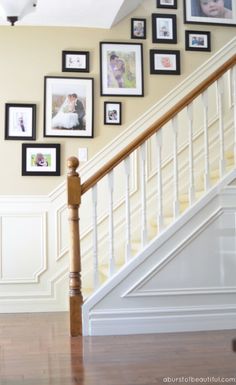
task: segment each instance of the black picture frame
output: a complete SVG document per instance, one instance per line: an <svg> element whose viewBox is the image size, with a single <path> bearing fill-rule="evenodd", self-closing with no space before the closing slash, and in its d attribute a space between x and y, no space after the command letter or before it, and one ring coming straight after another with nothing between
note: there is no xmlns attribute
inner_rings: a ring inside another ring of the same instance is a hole
<svg viewBox="0 0 236 385"><path fill-rule="evenodd" d="M180 51L178 50L165 50L151 49L150 52L150 73L153 74L174 75L180 75Z"/></svg>
<svg viewBox="0 0 236 385"><path fill-rule="evenodd" d="M217 11L215 8L210 10L206 8L207 4L206 3L205 7L200 5L199 0L184 0L184 24L209 24L223 26L236 26L236 4L235 0L224 0L224 4L217 6ZM216 13L218 10L218 14Z"/></svg>
<svg viewBox="0 0 236 385"><path fill-rule="evenodd" d="M142 18L131 18L131 38L134 39L146 39L146 19Z"/></svg>
<svg viewBox="0 0 236 385"><path fill-rule="evenodd" d="M185 47L186 51L205 51L210 52L211 50L211 35L210 31L201 31L185 30Z"/></svg>
<svg viewBox="0 0 236 385"><path fill-rule="evenodd" d="M9 103L5 103L5 140L36 140L36 104Z"/></svg>
<svg viewBox="0 0 236 385"><path fill-rule="evenodd" d="M60 144L38 143L33 144L23 143L22 146L22 176L60 176Z"/></svg>
<svg viewBox="0 0 236 385"><path fill-rule="evenodd" d="M177 26L176 15L174 14L163 14L155 13L153 14L152 15L152 41L153 43L166 44L176 44L177 42Z"/></svg>
<svg viewBox="0 0 236 385"><path fill-rule="evenodd" d="M90 63L89 58L89 51L62 51L62 72L89 72Z"/></svg>
<svg viewBox="0 0 236 385"><path fill-rule="evenodd" d="M105 103L104 101L104 125L121 125L122 117L122 106L121 102L106 101Z"/></svg>
<svg viewBox="0 0 236 385"><path fill-rule="evenodd" d="M177 9L177 0L157 0L156 3L156 7L158 8L173 9Z"/></svg>

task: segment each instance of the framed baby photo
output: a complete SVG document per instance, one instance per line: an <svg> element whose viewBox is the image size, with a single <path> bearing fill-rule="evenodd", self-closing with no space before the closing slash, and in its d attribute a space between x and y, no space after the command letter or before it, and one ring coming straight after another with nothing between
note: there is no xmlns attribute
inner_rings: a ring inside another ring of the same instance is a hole
<svg viewBox="0 0 236 385"><path fill-rule="evenodd" d="M119 102L104 102L104 124L107 125L121 125L121 103Z"/></svg>
<svg viewBox="0 0 236 385"><path fill-rule="evenodd" d="M58 77L45 77L44 82L44 137L84 137L88 138L93 136L93 78Z"/></svg>
<svg viewBox="0 0 236 385"><path fill-rule="evenodd" d="M209 31L200 31L186 30L185 33L185 49L188 51L211 51L211 36Z"/></svg>
<svg viewBox="0 0 236 385"><path fill-rule="evenodd" d="M184 23L201 24L208 24L228 26L236 26L236 0L219 0L215 1L205 0L184 0Z"/></svg>
<svg viewBox="0 0 236 385"><path fill-rule="evenodd" d="M150 73L153 74L176 75L180 75L180 51L172 50L159 50L153 49L151 50L150 51Z"/></svg>
<svg viewBox="0 0 236 385"><path fill-rule="evenodd" d="M22 143L22 176L60 176L60 144L30 144Z"/></svg>
<svg viewBox="0 0 236 385"><path fill-rule="evenodd" d="M162 8L177 9L177 0L157 0L157 5L156 3L157 8Z"/></svg>
<svg viewBox="0 0 236 385"><path fill-rule="evenodd" d="M100 72L101 94L103 96L115 95L116 96L143 96L144 93L143 88L143 51L141 43L122 43L100 42Z"/></svg>
<svg viewBox="0 0 236 385"><path fill-rule="evenodd" d="M152 42L155 43L177 44L177 36L176 19L176 15L166 14L158 14L154 13L156 14L152 14Z"/></svg>
<svg viewBox="0 0 236 385"><path fill-rule="evenodd" d="M62 51L62 71L65 72L89 72L89 52L87 51Z"/></svg>
<svg viewBox="0 0 236 385"><path fill-rule="evenodd" d="M131 18L131 38L134 39L146 39L146 19L135 18Z"/></svg>
<svg viewBox="0 0 236 385"><path fill-rule="evenodd" d="M5 103L5 140L36 140L36 104L17 104Z"/></svg>

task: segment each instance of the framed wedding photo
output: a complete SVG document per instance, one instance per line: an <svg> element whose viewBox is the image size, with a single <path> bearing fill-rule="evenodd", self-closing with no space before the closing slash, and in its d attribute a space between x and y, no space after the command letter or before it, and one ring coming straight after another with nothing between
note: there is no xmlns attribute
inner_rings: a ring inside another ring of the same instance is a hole
<svg viewBox="0 0 236 385"><path fill-rule="evenodd" d="M150 73L153 74L180 75L180 51L172 50L159 50L154 49L150 50Z"/></svg>
<svg viewBox="0 0 236 385"><path fill-rule="evenodd" d="M107 125L121 125L121 102L104 102L104 124Z"/></svg>
<svg viewBox="0 0 236 385"><path fill-rule="evenodd" d="M60 176L60 144L30 144L22 143L22 176Z"/></svg>
<svg viewBox="0 0 236 385"><path fill-rule="evenodd" d="M162 8L177 9L177 0L157 0L157 8Z"/></svg>
<svg viewBox="0 0 236 385"><path fill-rule="evenodd" d="M100 42L100 71L101 93L102 96L108 96L112 95L119 96L144 96L143 85L143 51L141 43L122 43Z"/></svg>
<svg viewBox="0 0 236 385"><path fill-rule="evenodd" d="M17 104L5 103L5 140L36 140L36 104Z"/></svg>
<svg viewBox="0 0 236 385"><path fill-rule="evenodd" d="M51 77L45 77L44 82L44 137L84 137L88 138L93 136L93 78Z"/></svg>
<svg viewBox="0 0 236 385"><path fill-rule="evenodd" d="M211 45L210 32L208 31L201 31L185 30L185 49L188 51L211 51Z"/></svg>
<svg viewBox="0 0 236 385"><path fill-rule="evenodd" d="M236 0L220 0L214 1L214 8L209 0L184 0L184 22L188 24L208 24L228 26L236 26Z"/></svg>
<svg viewBox="0 0 236 385"><path fill-rule="evenodd" d="M131 38L134 39L146 39L146 19L135 18L131 18Z"/></svg>
<svg viewBox="0 0 236 385"><path fill-rule="evenodd" d="M65 72L89 72L89 52L87 51L62 51L62 71Z"/></svg>
<svg viewBox="0 0 236 385"><path fill-rule="evenodd" d="M152 42L155 43L177 44L177 36L176 19L176 15L164 14L158 14L154 13L156 14L152 14Z"/></svg>

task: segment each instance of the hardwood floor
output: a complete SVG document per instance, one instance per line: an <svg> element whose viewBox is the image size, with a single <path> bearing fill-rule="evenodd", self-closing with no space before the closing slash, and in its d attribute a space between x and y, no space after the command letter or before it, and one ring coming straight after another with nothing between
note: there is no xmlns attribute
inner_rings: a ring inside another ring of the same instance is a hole
<svg viewBox="0 0 236 385"><path fill-rule="evenodd" d="M151 385L181 383L211 383L215 384L236 383L236 352L233 352L233 341L236 337L236 330L187 333L178 333L126 336L98 337L70 338L68 334L69 326L68 313L36 313L32 314L0 314L0 385L142 385Z"/></svg>

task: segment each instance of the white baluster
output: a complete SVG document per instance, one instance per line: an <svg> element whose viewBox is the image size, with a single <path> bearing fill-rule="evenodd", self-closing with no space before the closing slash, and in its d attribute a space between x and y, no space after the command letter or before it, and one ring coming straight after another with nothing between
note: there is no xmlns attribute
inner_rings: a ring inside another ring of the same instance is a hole
<svg viewBox="0 0 236 385"><path fill-rule="evenodd" d="M176 219L179 215L179 194L178 173L178 146L177 142L178 136L178 129L177 116L175 116L172 120L172 128L174 137L173 140L173 215Z"/></svg>
<svg viewBox="0 0 236 385"><path fill-rule="evenodd" d="M130 157L128 157L124 160L125 174L126 179L125 194L125 201L126 221L126 227L125 231L126 235L125 244L125 260L126 262L130 259L131 255L131 230L130 211Z"/></svg>
<svg viewBox="0 0 236 385"><path fill-rule="evenodd" d="M232 79L233 85L232 83L233 95L233 99L234 117L234 163L236 163L236 66L234 66L232 70Z"/></svg>
<svg viewBox="0 0 236 385"><path fill-rule="evenodd" d="M97 226L97 185L94 185L92 189L92 210L93 230L93 280L94 288L97 289L99 285L99 280L98 261L98 245Z"/></svg>
<svg viewBox="0 0 236 385"><path fill-rule="evenodd" d="M163 207L163 203L162 182L162 169L161 165L162 161L161 155L162 139L162 130L160 130L156 133L156 137L157 157L157 231L158 233L162 231L164 226Z"/></svg>
<svg viewBox="0 0 236 385"><path fill-rule="evenodd" d="M223 78L217 79L218 102L219 125L219 139L220 153L219 166L219 170L220 178L222 178L225 172L225 164L224 145L224 131L223 112L223 95L224 89Z"/></svg>
<svg viewBox="0 0 236 385"><path fill-rule="evenodd" d="M209 148L208 129L208 95L207 90L203 92L202 96L202 100L204 112L204 188L206 192L209 189L210 185L209 165Z"/></svg>
<svg viewBox="0 0 236 385"><path fill-rule="evenodd" d="M108 179L109 197L109 275L111 276L114 274L115 270L115 266L114 247L114 229L113 210L113 198L114 182L114 178L113 171L110 171L108 175Z"/></svg>
<svg viewBox="0 0 236 385"><path fill-rule="evenodd" d="M147 228L146 207L146 147L145 143L141 145L140 170L141 199L141 244L143 248L146 245L147 241Z"/></svg>
<svg viewBox="0 0 236 385"><path fill-rule="evenodd" d="M187 106L187 111L189 127L189 202L190 206L194 203L195 199L195 194L194 175L194 171L193 152L193 107L192 103Z"/></svg>

